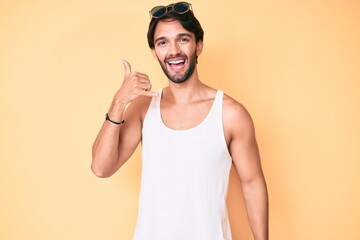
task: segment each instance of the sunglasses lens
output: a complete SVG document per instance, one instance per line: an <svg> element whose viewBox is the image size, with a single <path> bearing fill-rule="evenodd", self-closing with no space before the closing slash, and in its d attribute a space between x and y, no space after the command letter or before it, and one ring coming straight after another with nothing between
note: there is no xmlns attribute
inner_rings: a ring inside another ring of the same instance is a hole
<svg viewBox="0 0 360 240"><path fill-rule="evenodd" d="M189 9L189 3L184 2L180 2L173 5L173 7L174 11L181 14L182 13L184 13L188 11Z"/></svg>
<svg viewBox="0 0 360 240"><path fill-rule="evenodd" d="M166 11L166 7L162 6L156 6L158 7L154 7L151 11L151 15L155 18L159 18L165 15Z"/></svg>

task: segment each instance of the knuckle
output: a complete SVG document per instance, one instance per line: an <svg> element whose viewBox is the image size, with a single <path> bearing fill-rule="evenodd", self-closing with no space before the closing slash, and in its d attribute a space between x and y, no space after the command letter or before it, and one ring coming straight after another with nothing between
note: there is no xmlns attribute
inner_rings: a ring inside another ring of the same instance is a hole
<svg viewBox="0 0 360 240"><path fill-rule="evenodd" d="M134 81L138 78L134 75L132 75L130 79L133 81Z"/></svg>

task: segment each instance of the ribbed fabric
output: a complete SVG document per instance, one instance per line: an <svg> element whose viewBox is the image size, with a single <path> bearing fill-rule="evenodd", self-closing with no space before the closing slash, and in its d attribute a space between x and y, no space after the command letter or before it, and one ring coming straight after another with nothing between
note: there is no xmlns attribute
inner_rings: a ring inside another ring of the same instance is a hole
<svg viewBox="0 0 360 240"><path fill-rule="evenodd" d="M159 90L159 96L152 99L143 124L142 135L142 174L137 223L133 240L232 240L226 205L229 175L232 161L226 145L222 121L222 112L223 92L218 90L210 111L204 120L198 125L188 130L176 130L168 128L162 121L160 110L160 103L162 90Z"/></svg>

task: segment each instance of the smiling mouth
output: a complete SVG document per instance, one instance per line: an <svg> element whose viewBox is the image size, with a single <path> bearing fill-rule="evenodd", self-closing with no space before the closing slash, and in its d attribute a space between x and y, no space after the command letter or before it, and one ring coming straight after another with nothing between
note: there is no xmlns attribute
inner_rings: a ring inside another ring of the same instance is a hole
<svg viewBox="0 0 360 240"><path fill-rule="evenodd" d="M177 60L173 60L167 61L167 63L173 71L179 71L184 65L186 61L185 59L179 59Z"/></svg>
<svg viewBox="0 0 360 240"><path fill-rule="evenodd" d="M175 60L169 61L167 62L171 65L175 65L182 64L185 62L185 59L178 59L180 60Z"/></svg>
<svg viewBox="0 0 360 240"><path fill-rule="evenodd" d="M167 63L171 66L177 66L184 65L185 61L185 59L180 59L182 60L176 60L168 61Z"/></svg>

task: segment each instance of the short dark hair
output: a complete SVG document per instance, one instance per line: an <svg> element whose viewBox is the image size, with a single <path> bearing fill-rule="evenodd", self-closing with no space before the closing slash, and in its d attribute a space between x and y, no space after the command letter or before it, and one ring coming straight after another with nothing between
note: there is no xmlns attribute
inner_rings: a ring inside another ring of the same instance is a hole
<svg viewBox="0 0 360 240"><path fill-rule="evenodd" d="M149 24L149 26L147 36L149 47L153 50L155 46L154 43L154 36L156 27L159 21L168 20L178 20L183 27L188 31L194 34L195 36L196 43L203 40L204 32L199 22L190 9L189 11L183 14L179 14L173 11L168 11L163 17L159 18L152 18Z"/></svg>

